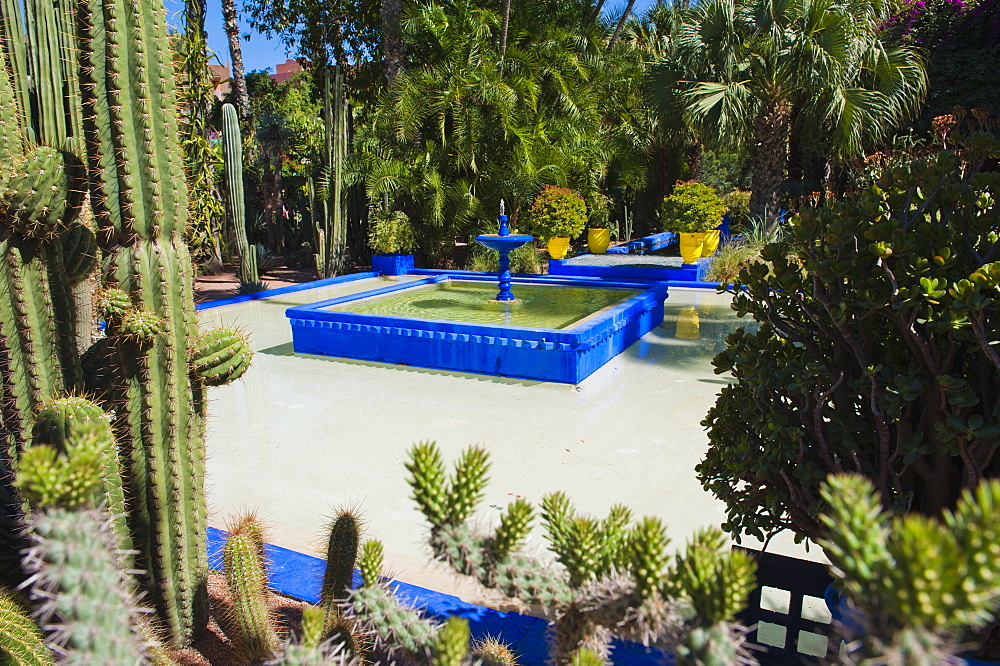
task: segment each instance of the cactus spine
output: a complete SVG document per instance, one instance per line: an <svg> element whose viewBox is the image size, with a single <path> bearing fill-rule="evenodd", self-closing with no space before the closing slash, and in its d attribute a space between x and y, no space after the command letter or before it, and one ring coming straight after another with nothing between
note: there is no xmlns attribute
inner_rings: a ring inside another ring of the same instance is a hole
<svg viewBox="0 0 1000 666"><path fill-rule="evenodd" d="M222 108L224 159L227 200L226 212L236 237L240 260L240 285L256 285L259 281L256 249L249 244L246 232L246 225L243 168L243 150L238 115L235 108L230 104L224 104Z"/></svg>

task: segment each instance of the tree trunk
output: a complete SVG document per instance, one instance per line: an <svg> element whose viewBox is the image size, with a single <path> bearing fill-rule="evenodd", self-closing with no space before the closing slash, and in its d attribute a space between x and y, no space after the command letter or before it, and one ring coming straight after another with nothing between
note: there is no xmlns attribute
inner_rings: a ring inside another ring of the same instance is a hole
<svg viewBox="0 0 1000 666"><path fill-rule="evenodd" d="M511 4L511 0L503 0L502 5L502 28L500 46L500 67L502 72L507 45L509 23Z"/></svg>
<svg viewBox="0 0 1000 666"><path fill-rule="evenodd" d="M249 136L252 129L251 111L242 57L242 51L235 4L235 0L222 0L224 27L227 34L232 65L231 77L236 106L239 112L241 128L244 136Z"/></svg>
<svg viewBox="0 0 1000 666"><path fill-rule="evenodd" d="M391 86L396 77L403 71L405 58L405 46L400 33L402 9L402 0L381 0L380 12L382 20L382 40L385 62L385 74L389 85Z"/></svg>
<svg viewBox="0 0 1000 666"><path fill-rule="evenodd" d="M607 46L606 52L610 53L615 45L620 36L624 26L634 6L636 0L629 0L627 5L617 24L616 28Z"/></svg>
<svg viewBox="0 0 1000 666"><path fill-rule="evenodd" d="M770 223L776 219L779 211L780 190L787 161L787 149L790 124L790 105L782 100L766 100L758 112L753 123L754 138L750 148L752 163L752 178L753 182L750 209L751 216Z"/></svg>
<svg viewBox="0 0 1000 666"><path fill-rule="evenodd" d="M702 163L703 146L699 138L695 137L691 143L689 143L686 150L688 162L688 176L690 180L700 180Z"/></svg>

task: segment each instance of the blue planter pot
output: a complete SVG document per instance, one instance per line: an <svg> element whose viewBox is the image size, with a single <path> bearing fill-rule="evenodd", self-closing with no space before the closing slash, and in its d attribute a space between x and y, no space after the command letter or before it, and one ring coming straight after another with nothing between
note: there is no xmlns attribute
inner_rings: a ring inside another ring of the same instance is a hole
<svg viewBox="0 0 1000 666"><path fill-rule="evenodd" d="M404 275L414 268L414 255L410 254L394 253L389 254L380 254L372 256L372 271L386 275Z"/></svg>

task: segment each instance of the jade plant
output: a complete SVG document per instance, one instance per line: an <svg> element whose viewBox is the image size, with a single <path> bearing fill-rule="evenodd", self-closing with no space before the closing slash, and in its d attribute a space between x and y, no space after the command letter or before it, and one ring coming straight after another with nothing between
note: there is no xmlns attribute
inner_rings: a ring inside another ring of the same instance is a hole
<svg viewBox="0 0 1000 666"><path fill-rule="evenodd" d="M522 498L510 503L493 532L479 532L471 526L472 515L484 493L490 458L482 448L468 448L456 462L452 475L447 473L438 447L430 442L413 446L407 467L415 501L430 524L430 544L434 554L458 571L525 603L547 608L554 617L550 653L554 664L589 663L591 653L606 659L613 635L674 649L681 663L753 663L744 645L745 630L734 620L754 585L754 565L743 551L725 551L721 532L709 529L697 534L680 554L671 558L666 549L669 541L661 521L650 516L634 522L630 510L617 504L603 520L577 514L562 492L544 496L541 509L549 547L556 555L559 566L552 569L520 552L536 510Z"/></svg>
<svg viewBox="0 0 1000 666"><path fill-rule="evenodd" d="M964 491L953 510L946 510L940 518L889 513L869 480L857 475L830 476L821 487L822 498L830 506L820 517L826 533L820 543L829 558L835 582L851 601L850 620L840 626L849 640L847 648L852 662L927 665L958 663L954 655L970 646L963 644L969 630L978 630L996 621L1000 601L1000 480L983 481L976 489ZM851 625L861 626L860 633L851 630Z"/></svg>
<svg viewBox="0 0 1000 666"><path fill-rule="evenodd" d="M674 187L672 194L664 198L660 212L660 222L663 230L681 233L697 233L711 230L718 226L727 210L727 206L718 195L714 188L696 181L678 182Z"/></svg>
<svg viewBox="0 0 1000 666"><path fill-rule="evenodd" d="M730 288L734 310L759 322L756 332L739 329L727 338L725 350L715 359L716 373L731 373L735 381L724 387L704 423L709 432L710 448L697 469L701 483L727 504L726 531L760 537L788 528L802 538L822 535L820 483L831 473L850 472L864 475L874 483L885 508L934 515L953 506L964 490L1000 474L1000 359L998 343L1000 264L998 188L1000 141L985 133L954 137L961 147L889 171L873 186L828 208L803 211L790 221L788 233L762 250L763 262L748 266Z"/></svg>
<svg viewBox="0 0 1000 666"><path fill-rule="evenodd" d="M548 239L560 237L576 237L582 233L587 222L587 208L585 200L579 193L564 187L548 186L534 200L530 208L522 214L521 223L525 232L530 233L540 239Z"/></svg>

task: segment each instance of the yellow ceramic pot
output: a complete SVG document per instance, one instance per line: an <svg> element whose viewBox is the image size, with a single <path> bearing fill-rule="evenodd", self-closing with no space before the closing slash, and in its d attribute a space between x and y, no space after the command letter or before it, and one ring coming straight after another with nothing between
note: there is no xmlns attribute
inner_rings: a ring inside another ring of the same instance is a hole
<svg viewBox="0 0 1000 666"><path fill-rule="evenodd" d="M718 249L721 236L721 230L715 229L703 233L705 238L702 249L702 255L700 256L707 257L713 255Z"/></svg>
<svg viewBox="0 0 1000 666"><path fill-rule="evenodd" d="M606 253L610 243L610 229L604 228L588 228L588 246L591 253L596 254L601 254Z"/></svg>
<svg viewBox="0 0 1000 666"><path fill-rule="evenodd" d="M682 232L679 235L680 253L684 264L694 264L697 259L701 257L705 234L701 232L696 233Z"/></svg>
<svg viewBox="0 0 1000 666"><path fill-rule="evenodd" d="M558 237L549 239L547 248L550 256L553 259L563 259L566 255L568 251L571 238L567 237Z"/></svg>

